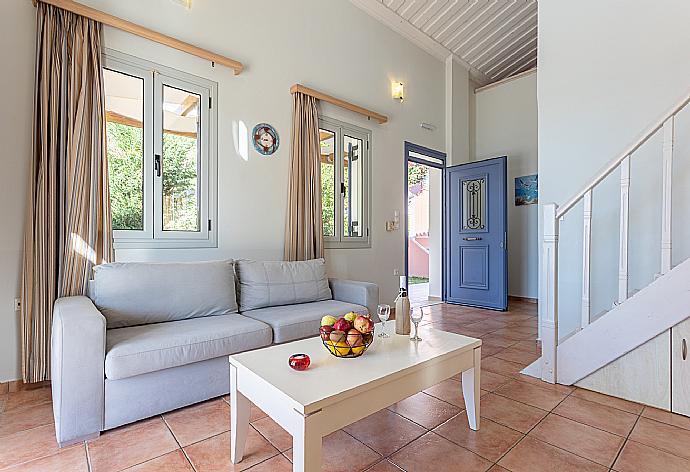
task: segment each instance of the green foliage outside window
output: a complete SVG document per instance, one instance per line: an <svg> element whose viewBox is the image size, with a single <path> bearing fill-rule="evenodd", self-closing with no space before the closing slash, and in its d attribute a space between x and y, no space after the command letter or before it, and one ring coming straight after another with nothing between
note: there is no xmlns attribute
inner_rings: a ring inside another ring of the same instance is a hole
<svg viewBox="0 0 690 472"><path fill-rule="evenodd" d="M163 173L163 230L199 231L199 222L197 206L197 139L189 137L165 133L163 141L163 155L162 159Z"/></svg>
<svg viewBox="0 0 690 472"><path fill-rule="evenodd" d="M113 230L143 230L143 129L132 126L108 121L106 128L107 134L107 153ZM163 143L163 226L164 230L199 231L199 224L197 198L197 162L196 139L189 137L165 133Z"/></svg>
<svg viewBox="0 0 690 472"><path fill-rule="evenodd" d="M143 230L143 224L143 129L114 122L108 122L106 127L107 135L107 152L112 218L112 228L118 230Z"/></svg>
<svg viewBox="0 0 690 472"><path fill-rule="evenodd" d="M334 165L331 163L327 163L321 162L321 177L322 199L322 216L324 236L335 236L335 231L334 224L335 220L334 209Z"/></svg>
<svg viewBox="0 0 690 472"><path fill-rule="evenodd" d="M414 163L408 164L408 185L411 186L423 181L424 181L428 174L428 167L423 165L419 165Z"/></svg>

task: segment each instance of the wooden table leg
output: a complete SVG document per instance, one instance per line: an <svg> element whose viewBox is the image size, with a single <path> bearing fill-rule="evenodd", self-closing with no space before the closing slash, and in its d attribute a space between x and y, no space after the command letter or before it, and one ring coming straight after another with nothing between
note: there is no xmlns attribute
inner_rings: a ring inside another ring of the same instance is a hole
<svg viewBox="0 0 690 472"><path fill-rule="evenodd" d="M322 438L321 434L314 426L308 417L304 417L300 415L301 421L299 421L298 432L293 435L293 472L321 472L321 460Z"/></svg>
<svg viewBox="0 0 690 472"><path fill-rule="evenodd" d="M231 407L231 460L233 464L239 463L243 458L246 440L248 431L251 406L249 400L241 393L237 389L237 368L231 364L230 367L230 385Z"/></svg>
<svg viewBox="0 0 690 472"><path fill-rule="evenodd" d="M474 348L474 362L472 368L462 373L462 384L463 394L465 402L469 426L473 430L478 430L480 426L480 384L481 356L481 347Z"/></svg>

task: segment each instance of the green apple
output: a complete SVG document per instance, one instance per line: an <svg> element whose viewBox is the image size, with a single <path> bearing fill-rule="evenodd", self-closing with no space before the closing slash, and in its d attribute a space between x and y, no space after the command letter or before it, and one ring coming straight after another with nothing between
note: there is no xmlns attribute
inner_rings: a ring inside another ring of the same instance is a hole
<svg viewBox="0 0 690 472"><path fill-rule="evenodd" d="M346 320L352 323L358 315L359 314L352 312L350 312L346 314L345 313L344 317Z"/></svg>
<svg viewBox="0 0 690 472"><path fill-rule="evenodd" d="M326 315L322 317L321 322L321 326L332 326L336 323L337 319L333 316L329 315Z"/></svg>

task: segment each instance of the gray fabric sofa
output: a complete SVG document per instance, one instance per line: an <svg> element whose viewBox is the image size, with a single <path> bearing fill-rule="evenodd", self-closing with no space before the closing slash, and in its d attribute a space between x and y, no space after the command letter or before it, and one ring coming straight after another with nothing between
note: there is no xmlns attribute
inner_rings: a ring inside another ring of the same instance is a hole
<svg viewBox="0 0 690 472"><path fill-rule="evenodd" d="M338 316L351 311L368 312L375 318L379 288L373 283L327 279L324 260L299 262L220 261L187 263L112 263L95 267L88 295L60 298L54 305L51 364L53 403L57 441L62 447L97 435L105 430L229 393L229 366L227 358L230 354L317 335L321 317L327 314Z"/></svg>

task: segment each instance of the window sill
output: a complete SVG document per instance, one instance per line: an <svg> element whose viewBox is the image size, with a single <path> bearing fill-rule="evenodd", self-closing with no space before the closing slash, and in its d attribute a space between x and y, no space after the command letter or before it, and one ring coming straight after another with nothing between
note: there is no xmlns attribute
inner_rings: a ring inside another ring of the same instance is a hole
<svg viewBox="0 0 690 472"><path fill-rule="evenodd" d="M331 241L325 240L324 245L325 249L371 249L371 240L353 241Z"/></svg>
<svg viewBox="0 0 690 472"><path fill-rule="evenodd" d="M123 249L185 249L208 248L218 248L216 238L212 239L197 240L189 239L159 239L155 240L147 239L114 239L114 250Z"/></svg>

